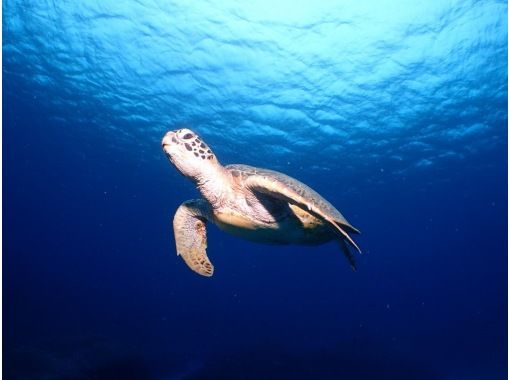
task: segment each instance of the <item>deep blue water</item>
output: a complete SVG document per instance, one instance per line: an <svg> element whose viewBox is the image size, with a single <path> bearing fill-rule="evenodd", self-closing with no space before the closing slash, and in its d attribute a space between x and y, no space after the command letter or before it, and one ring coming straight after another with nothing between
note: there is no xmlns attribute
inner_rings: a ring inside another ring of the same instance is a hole
<svg viewBox="0 0 510 380"><path fill-rule="evenodd" d="M267 1L245 2L89 1L83 2L4 0L3 9L3 378L7 379L506 379L507 361L507 3L502 1L372 1L364 3ZM230 236L209 225L207 251L216 268L213 278L203 278L190 271L176 254L170 220L182 201L198 197L197 190L168 163L159 145L164 132L186 125L201 134L224 164L243 163L282 171L307 183L335 205L361 233L356 240L365 254L357 257L358 271L354 274L335 243L314 247L259 245Z"/></svg>

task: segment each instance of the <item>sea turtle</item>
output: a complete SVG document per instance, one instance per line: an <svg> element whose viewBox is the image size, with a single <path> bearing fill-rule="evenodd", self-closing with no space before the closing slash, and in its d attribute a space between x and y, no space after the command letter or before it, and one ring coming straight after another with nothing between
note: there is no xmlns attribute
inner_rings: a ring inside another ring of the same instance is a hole
<svg viewBox="0 0 510 380"><path fill-rule="evenodd" d="M359 233L342 215L337 209L311 188L295 179L279 172L245 165L234 165L222 166L212 151L198 135L189 129L180 129L166 133L162 140L162 147L170 162L186 177L192 180L202 195L202 199L189 200L181 204L174 215L173 224L177 252L192 270L203 276L212 276L214 268L206 254L206 222L213 222L221 229L234 235L260 243L317 245L336 239L339 243L353 270L355 270L355 263L348 245L362 252L348 234Z"/></svg>

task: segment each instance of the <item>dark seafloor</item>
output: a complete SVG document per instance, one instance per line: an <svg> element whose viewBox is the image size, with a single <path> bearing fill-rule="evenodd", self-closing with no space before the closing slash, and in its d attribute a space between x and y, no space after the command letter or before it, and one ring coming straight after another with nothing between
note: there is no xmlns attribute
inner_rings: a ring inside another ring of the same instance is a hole
<svg viewBox="0 0 510 380"><path fill-rule="evenodd" d="M81 2L5 0L3 10L3 379L506 379L507 361L507 3L502 1L438 1L300 2L241 2L91 1ZM164 132L186 124L201 134L223 163L243 163L282 171L307 183L334 204L363 233L356 239L365 254L357 257L359 271L354 274L335 243L318 247L266 246L243 241L210 227L208 252L217 270L211 280L194 275L176 255L170 219L181 202L198 196L192 185L169 165L159 145Z"/></svg>

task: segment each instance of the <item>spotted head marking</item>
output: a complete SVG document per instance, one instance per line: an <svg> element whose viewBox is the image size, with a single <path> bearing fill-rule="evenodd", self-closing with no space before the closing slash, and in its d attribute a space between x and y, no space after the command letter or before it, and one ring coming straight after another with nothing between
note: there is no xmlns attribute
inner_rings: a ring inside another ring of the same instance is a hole
<svg viewBox="0 0 510 380"><path fill-rule="evenodd" d="M165 153L173 165L184 175L188 177L197 177L204 169L211 165L217 165L218 162L214 154L204 141L194 132L187 128L174 131L170 131L164 135L162 142L162 147Z"/></svg>

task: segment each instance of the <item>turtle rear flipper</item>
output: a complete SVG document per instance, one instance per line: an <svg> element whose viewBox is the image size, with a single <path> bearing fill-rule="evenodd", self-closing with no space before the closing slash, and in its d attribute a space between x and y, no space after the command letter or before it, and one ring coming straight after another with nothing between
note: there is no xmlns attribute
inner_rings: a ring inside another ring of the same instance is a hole
<svg viewBox="0 0 510 380"><path fill-rule="evenodd" d="M206 224L210 214L207 202L203 200L191 200L183 203L176 211L173 221L174 234L176 243L177 254L182 257L190 269L203 276L209 277L213 275L214 268L207 256L206 251L207 244L206 233Z"/></svg>
<svg viewBox="0 0 510 380"><path fill-rule="evenodd" d="M346 240L342 239L340 240L338 240L340 244L342 251L344 255L347 259L353 271L356 272L357 270L354 256L350 250L346 242Z"/></svg>

